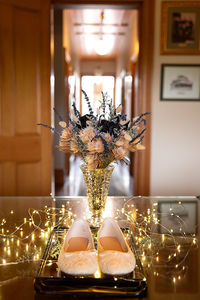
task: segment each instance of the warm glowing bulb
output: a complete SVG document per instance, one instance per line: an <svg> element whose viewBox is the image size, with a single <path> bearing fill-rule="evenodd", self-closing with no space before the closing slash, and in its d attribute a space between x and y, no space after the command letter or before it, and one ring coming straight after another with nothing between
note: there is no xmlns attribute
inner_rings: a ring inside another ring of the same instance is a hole
<svg viewBox="0 0 200 300"><path fill-rule="evenodd" d="M101 273L99 269L96 269L98 270L94 273L94 277L97 278L101 278Z"/></svg>
<svg viewBox="0 0 200 300"><path fill-rule="evenodd" d="M102 38L101 38L97 40L95 44L94 48L97 54L101 55L105 55L109 53L111 47L109 41Z"/></svg>

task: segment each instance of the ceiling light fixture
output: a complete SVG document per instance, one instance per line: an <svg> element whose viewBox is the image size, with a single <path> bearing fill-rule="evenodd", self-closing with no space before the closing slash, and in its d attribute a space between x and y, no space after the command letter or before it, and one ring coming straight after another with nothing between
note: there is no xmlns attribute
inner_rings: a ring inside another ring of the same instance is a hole
<svg viewBox="0 0 200 300"><path fill-rule="evenodd" d="M103 32L102 32L104 16L104 10L103 12L102 10L101 15L100 32L98 40L95 43L94 48L96 53L100 55L104 55L108 54L111 48L111 46L109 42L109 39L108 39L104 37L103 39Z"/></svg>

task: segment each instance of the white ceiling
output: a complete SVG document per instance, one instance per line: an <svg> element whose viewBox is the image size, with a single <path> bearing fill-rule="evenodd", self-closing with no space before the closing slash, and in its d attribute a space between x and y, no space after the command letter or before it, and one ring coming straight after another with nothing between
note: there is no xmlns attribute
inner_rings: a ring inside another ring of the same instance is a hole
<svg viewBox="0 0 200 300"><path fill-rule="evenodd" d="M119 10L107 9L103 10L104 14L103 24L101 26L101 16L102 10L98 9L78 9L74 10L70 9L71 10L63 10L63 21L64 47L68 49L69 53L72 53L78 56L81 60L88 59L102 59L102 57L95 52L94 47L96 41L100 38L101 34L103 38L110 44L110 50L108 54L103 57L103 59L116 59L121 53L127 50L128 52L130 45L130 39L132 39L133 28L133 24L136 24L135 20L137 17L137 10Z"/></svg>

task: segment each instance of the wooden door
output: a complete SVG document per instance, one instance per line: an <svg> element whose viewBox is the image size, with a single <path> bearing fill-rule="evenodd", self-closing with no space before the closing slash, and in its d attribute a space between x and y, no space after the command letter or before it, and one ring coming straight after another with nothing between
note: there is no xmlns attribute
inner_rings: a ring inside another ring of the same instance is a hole
<svg viewBox="0 0 200 300"><path fill-rule="evenodd" d="M50 124L50 44L50 0L0 0L0 196L20 195L49 195L51 191L51 159L52 155L51 142L51 134L47 129L36 126L39 122Z"/></svg>

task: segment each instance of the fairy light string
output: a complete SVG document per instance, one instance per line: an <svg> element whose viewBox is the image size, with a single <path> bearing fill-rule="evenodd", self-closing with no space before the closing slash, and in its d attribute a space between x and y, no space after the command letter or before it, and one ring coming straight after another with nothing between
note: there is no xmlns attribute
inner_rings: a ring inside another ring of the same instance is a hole
<svg viewBox="0 0 200 300"><path fill-rule="evenodd" d="M121 209L115 210L115 220L125 223L129 230L125 235L128 240L131 234L133 235L139 257L145 272L145 276L148 277L150 273L154 276L167 277L175 284L183 279L188 269L187 262L187 257L192 250L198 247L197 238L195 234L186 234L187 225L182 217L170 207L169 211L163 213L158 211L158 203L154 202L152 206L143 211L139 210L131 197ZM38 209L28 208L28 217L24 217L22 223L18 225L13 229L9 221L9 217L4 217L0 222L0 236L1 254L0 265L7 265L33 261L40 261L50 233L54 227L65 225L70 226L77 217L74 213L73 201L66 201L60 208L56 207L56 200L54 197L53 202L55 205L50 207L46 206L42 209ZM179 230L178 234L173 232L173 228L169 228L161 223L161 219L171 217L178 226ZM176 202L179 209L184 211L184 202ZM168 271L162 272L162 267L168 267ZM12 209L9 215L13 217L15 213ZM88 218L86 213L83 218Z"/></svg>
<svg viewBox="0 0 200 300"><path fill-rule="evenodd" d="M154 207L158 207L158 203L154 201L152 208L148 208L147 211L143 212L138 211L135 204L131 203L132 199L126 202L125 209L118 210L116 219L120 220L125 214L131 229L134 233L137 247L137 251L147 275L153 271L153 275L163 277L170 279L175 283L185 276L186 271L188 267L187 264L187 258L191 250L197 247L197 238L195 234L186 234L187 225L181 217L170 207L169 212L165 213L160 212ZM160 221L164 217L172 217L179 225L179 232L177 235L173 232L173 228L162 225ZM179 202L175 204L179 205L179 212L185 210L184 206L184 202ZM157 272L164 268L169 270L166 272Z"/></svg>

